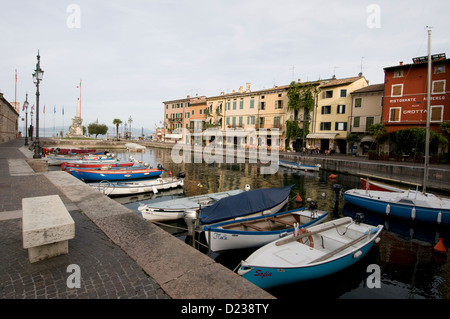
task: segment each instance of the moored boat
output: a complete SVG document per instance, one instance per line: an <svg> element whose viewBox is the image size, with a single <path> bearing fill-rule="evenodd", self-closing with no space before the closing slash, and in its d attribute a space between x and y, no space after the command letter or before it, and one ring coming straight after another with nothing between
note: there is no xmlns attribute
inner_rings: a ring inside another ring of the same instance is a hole
<svg viewBox="0 0 450 319"><path fill-rule="evenodd" d="M106 168L127 167L131 167L135 165L135 163L131 162L115 162L117 163L111 162L113 163L107 162L108 163L100 162L100 163L89 161L87 164L86 161L81 161L77 162L65 162L61 163L61 167L63 171L64 170L75 168L85 169L92 168Z"/></svg>
<svg viewBox="0 0 450 319"><path fill-rule="evenodd" d="M235 196L224 198L214 204L204 208L200 211L198 215L199 225L206 225L243 217L244 216L248 217L266 214L275 213L281 210L287 203L289 199L289 195L294 185L288 185L290 186L267 188L262 188L254 190L250 190L242 193Z"/></svg>
<svg viewBox="0 0 450 319"><path fill-rule="evenodd" d="M104 181L97 183L88 183L88 185L92 187L98 191L106 195L111 196L131 195L136 194L148 193L152 192L156 194L161 190L165 190L173 188L181 187L185 184L183 178L171 177L165 178L160 178L137 181L115 182L108 181Z"/></svg>
<svg viewBox="0 0 450 319"><path fill-rule="evenodd" d="M96 149L76 149L64 148L60 148L56 147L58 148L43 148L43 151L44 155L53 154L59 154L63 155L72 154L89 154L98 153Z"/></svg>
<svg viewBox="0 0 450 319"><path fill-rule="evenodd" d="M399 192L376 191L357 189L351 189L344 192L344 197L345 201L373 212L403 219L440 225L440 224L450 226L450 199L439 197L433 194L410 190Z"/></svg>
<svg viewBox="0 0 450 319"><path fill-rule="evenodd" d="M220 192L193 196L190 197L172 198L149 204L142 204L137 208L142 217L148 220L155 221L165 221L181 219L188 210L196 210L200 207L206 207L215 203L221 199L239 194L244 191L240 189ZM248 185L245 189L249 189Z"/></svg>
<svg viewBox="0 0 450 319"><path fill-rule="evenodd" d="M313 165L309 165L300 163L287 161L281 160L279 160L279 166L281 166L287 168L300 170L307 171L319 171L321 166L320 164Z"/></svg>
<svg viewBox="0 0 450 319"><path fill-rule="evenodd" d="M383 229L382 224L376 227L352 220L349 216L313 226L307 229L301 228L285 238L279 239L260 248L239 264L238 274L258 286L264 289L287 284L320 278L340 271L356 263L371 249Z"/></svg>
<svg viewBox="0 0 450 319"><path fill-rule="evenodd" d="M287 236L293 232L295 227L309 227L324 222L328 215L326 211L318 210L316 206L310 206L308 209L305 207L293 210L281 212L249 218L240 219L204 226L203 229L205 233L206 240L211 251L221 251L233 249L254 248L259 247L278 239Z"/></svg>
<svg viewBox="0 0 450 319"><path fill-rule="evenodd" d="M57 155L52 155L45 157L46 160L49 166L58 166L65 162L78 162L82 161L85 163L94 163L107 162L111 163L119 161L119 159L115 158L113 155L110 154L106 155L83 155L79 156Z"/></svg>
<svg viewBox="0 0 450 319"><path fill-rule="evenodd" d="M159 169L149 168L144 168L140 169L134 169L112 170L85 169L71 169L70 172L73 176L85 181L101 181L105 180L109 181L142 179L147 178L157 177L161 175L163 171Z"/></svg>
<svg viewBox="0 0 450 319"><path fill-rule="evenodd" d="M363 189L368 190L382 191L397 192L402 192L406 190L407 189L397 187L383 183L377 181L369 180L369 178L363 179L365 178L360 178L360 180L363 186Z"/></svg>

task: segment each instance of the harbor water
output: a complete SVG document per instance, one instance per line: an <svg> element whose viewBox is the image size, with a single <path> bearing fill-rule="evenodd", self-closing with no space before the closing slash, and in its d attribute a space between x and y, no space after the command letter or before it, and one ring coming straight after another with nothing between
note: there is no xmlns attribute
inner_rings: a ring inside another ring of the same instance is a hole
<svg viewBox="0 0 450 319"><path fill-rule="evenodd" d="M172 198L185 197L243 188L248 184L252 189L284 186L294 184L286 210L307 205L306 200L310 198L318 203L318 208L329 212L329 220L347 216L355 217L358 212L364 214L364 222L375 226L381 223L384 227L380 242L363 258L353 266L340 272L321 279L278 287L267 290L278 299L297 298L300 291L323 298L344 299L448 299L450 295L450 264L445 256L436 254L433 249L439 238L443 238L446 246L450 246L450 229L444 227L426 226L373 214L366 210L346 204L341 194L336 197L335 184L341 185L342 189L361 188L360 177L322 170L315 173L279 168L275 174L261 174L261 163L218 163L193 163L174 163L171 156L171 151L166 149L147 148L145 152L134 152L120 151L115 153L123 160L127 160L131 154L137 161L156 167L160 163L166 170L163 176L175 175L183 171L186 175L183 188L142 195L114 198L119 202L138 213L138 208L141 203L150 203ZM183 220L158 224L164 229L189 245L193 245L207 254L209 249L202 245L206 243L203 237L199 236L200 244L194 243L187 233L187 227ZM238 266L240 261L246 258L254 251L248 249L218 253L211 253L210 257L232 270ZM297 194L304 200L300 203L295 201ZM337 178L329 178L334 173Z"/></svg>

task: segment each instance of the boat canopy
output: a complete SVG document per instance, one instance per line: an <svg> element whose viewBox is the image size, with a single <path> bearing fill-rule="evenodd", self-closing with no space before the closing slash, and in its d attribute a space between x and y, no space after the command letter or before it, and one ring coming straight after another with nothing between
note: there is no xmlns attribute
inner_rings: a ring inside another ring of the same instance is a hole
<svg viewBox="0 0 450 319"><path fill-rule="evenodd" d="M210 224L215 223L229 219L256 213L273 208L283 202L289 195L294 185L274 188L263 188L254 190L246 191L236 195L224 198L212 205L202 208L200 219L201 224Z"/></svg>

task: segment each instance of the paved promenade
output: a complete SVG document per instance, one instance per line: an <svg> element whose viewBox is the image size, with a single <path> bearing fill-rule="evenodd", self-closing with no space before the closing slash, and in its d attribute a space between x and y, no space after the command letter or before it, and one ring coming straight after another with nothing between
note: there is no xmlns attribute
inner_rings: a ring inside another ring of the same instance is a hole
<svg viewBox="0 0 450 319"><path fill-rule="evenodd" d="M24 139L20 138L0 145L0 299L60 299L64 298L89 299L143 298L148 299L179 299L190 298L195 299L222 298L273 299L271 295L246 281L216 262L153 225L118 203L101 194L94 191L88 186L64 172L35 172L26 161L32 158L32 154L24 145ZM22 245L22 198L49 195L59 195L75 222L75 238L69 241L69 254L30 264L27 251ZM67 281L72 272L66 269L71 264L79 265L81 273L81 288L68 288Z"/></svg>

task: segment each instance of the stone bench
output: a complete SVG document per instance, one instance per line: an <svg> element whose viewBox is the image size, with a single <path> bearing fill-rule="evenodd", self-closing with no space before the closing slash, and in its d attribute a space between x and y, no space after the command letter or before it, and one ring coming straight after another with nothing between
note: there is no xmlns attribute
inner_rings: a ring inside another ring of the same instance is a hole
<svg viewBox="0 0 450 319"><path fill-rule="evenodd" d="M22 198L22 207L23 211L22 224L23 248L28 249L30 263L32 263L59 255L68 253L68 240L75 238L75 223L58 195L45 196L28 198Z"/></svg>

